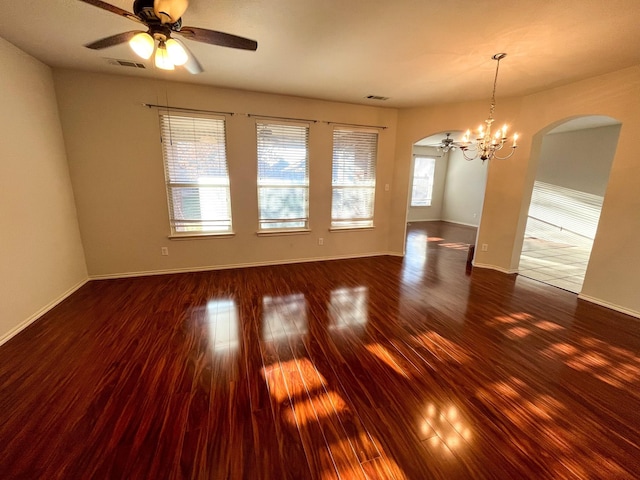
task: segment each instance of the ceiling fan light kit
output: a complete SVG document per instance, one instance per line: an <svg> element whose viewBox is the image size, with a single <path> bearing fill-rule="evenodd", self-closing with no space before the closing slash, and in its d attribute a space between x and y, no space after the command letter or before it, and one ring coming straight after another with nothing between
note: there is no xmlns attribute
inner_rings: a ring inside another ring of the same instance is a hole
<svg viewBox="0 0 640 480"><path fill-rule="evenodd" d="M155 42L153 38L148 33L144 32L139 32L130 39L129 44L133 51L140 57L144 59L149 59L152 55L154 51L155 47Z"/></svg>
<svg viewBox="0 0 640 480"><path fill-rule="evenodd" d="M158 46L156 50L155 59L155 66L160 69L165 70L174 70L176 65L172 62L167 50L165 42L161 41Z"/></svg>
<svg viewBox="0 0 640 480"><path fill-rule="evenodd" d="M187 62L188 58L188 54L180 43L175 39L170 39L166 41L166 49L169 57L173 64L177 66L182 66Z"/></svg>
<svg viewBox="0 0 640 480"><path fill-rule="evenodd" d="M126 32L107 37L84 46L88 48L97 50L114 46L127 42L135 53L140 57L146 60L150 59L155 52L154 62L157 68L164 70L174 70L176 66L184 66L186 70L193 74L201 73L203 68L186 46L171 36L176 34L193 41L214 45L253 51L257 50L257 41L222 32L196 27L182 26L182 17L188 6L188 0L134 0L132 13L100 0L79 0L144 25L148 28L147 32L139 31Z"/></svg>

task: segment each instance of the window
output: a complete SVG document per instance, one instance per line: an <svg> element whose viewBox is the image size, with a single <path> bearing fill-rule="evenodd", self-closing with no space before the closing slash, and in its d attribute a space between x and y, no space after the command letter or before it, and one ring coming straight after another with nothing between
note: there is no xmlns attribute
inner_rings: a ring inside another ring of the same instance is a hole
<svg viewBox="0 0 640 480"><path fill-rule="evenodd" d="M331 227L336 228L364 228L373 226L377 147L378 133L364 130L349 130L336 128L333 133L332 207L332 216Z"/></svg>
<svg viewBox="0 0 640 480"><path fill-rule="evenodd" d="M309 186L308 163L308 125L263 123L257 122L258 191L259 230L308 229L308 204Z"/></svg>
<svg viewBox="0 0 640 480"><path fill-rule="evenodd" d="M228 169L226 157L225 126L224 118L202 117L168 114L160 114L160 120L171 230L173 235L182 235L208 233L230 233L232 227Z"/></svg>
<svg viewBox="0 0 640 480"><path fill-rule="evenodd" d="M435 158L415 156L414 161L411 202L411 207L431 206L435 169Z"/></svg>

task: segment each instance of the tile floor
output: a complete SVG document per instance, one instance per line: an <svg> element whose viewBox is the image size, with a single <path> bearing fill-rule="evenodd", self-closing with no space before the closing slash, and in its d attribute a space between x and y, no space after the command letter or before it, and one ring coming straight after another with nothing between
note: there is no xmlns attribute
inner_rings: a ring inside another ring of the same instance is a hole
<svg viewBox="0 0 640 480"><path fill-rule="evenodd" d="M575 293L580 293L584 279L593 241L588 238L557 228L529 218L526 229L525 238L519 264L519 275L534 279Z"/></svg>

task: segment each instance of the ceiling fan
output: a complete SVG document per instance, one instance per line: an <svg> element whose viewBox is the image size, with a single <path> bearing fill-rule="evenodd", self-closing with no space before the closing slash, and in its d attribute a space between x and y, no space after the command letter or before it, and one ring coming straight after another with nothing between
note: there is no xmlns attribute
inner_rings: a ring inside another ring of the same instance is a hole
<svg viewBox="0 0 640 480"><path fill-rule="evenodd" d="M428 145L436 148L440 151L445 153L451 150L455 150L458 146L454 140L450 137L452 133L446 133L446 138L443 138L440 143L436 144Z"/></svg>
<svg viewBox="0 0 640 480"><path fill-rule="evenodd" d="M201 28L182 25L182 17L188 6L188 0L134 0L132 13L100 0L79 0L132 20L147 27L146 32L141 30L134 30L107 37L85 45L89 49L99 50L128 42L136 54L144 59L149 59L155 53L155 64L157 68L168 70L174 70L175 66L184 66L186 70L193 74L201 73L203 68L184 43L172 37L174 33L186 39L209 44L254 51L258 48L256 41L230 34Z"/></svg>

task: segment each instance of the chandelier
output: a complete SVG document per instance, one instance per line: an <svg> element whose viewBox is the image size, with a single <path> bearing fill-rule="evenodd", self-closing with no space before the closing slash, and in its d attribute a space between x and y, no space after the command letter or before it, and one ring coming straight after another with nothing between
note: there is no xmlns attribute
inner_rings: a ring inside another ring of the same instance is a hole
<svg viewBox="0 0 640 480"><path fill-rule="evenodd" d="M491 130L494 120L493 116L495 108L495 96L498 74L500 60L506 57L507 53L498 53L492 56L492 59L497 61L496 71L494 80L492 97L489 116L484 122L486 126L480 126L475 139L471 141L471 131L469 130L465 133L462 140L458 145L462 152L465 159L470 161L479 157L482 161L494 159L507 159L513 155L517 146L518 133L514 133L512 144L509 153L501 157L496 154L503 149L507 140L507 128L506 124L493 135Z"/></svg>

